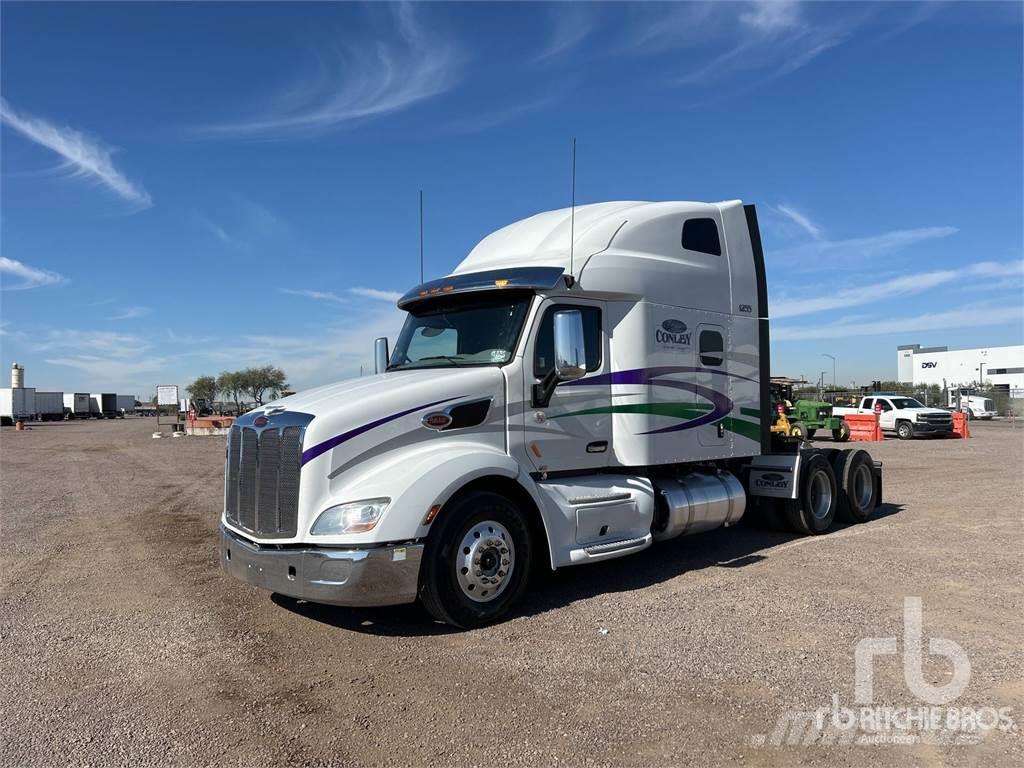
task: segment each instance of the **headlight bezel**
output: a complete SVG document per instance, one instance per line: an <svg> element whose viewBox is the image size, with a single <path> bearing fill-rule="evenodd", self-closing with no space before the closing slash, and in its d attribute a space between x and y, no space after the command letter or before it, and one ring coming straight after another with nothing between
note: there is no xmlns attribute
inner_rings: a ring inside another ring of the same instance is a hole
<svg viewBox="0 0 1024 768"><path fill-rule="evenodd" d="M319 514L310 528L310 536L336 536L366 533L373 530L379 523L390 505L391 501L390 497L375 497L333 505L325 509Z"/></svg>

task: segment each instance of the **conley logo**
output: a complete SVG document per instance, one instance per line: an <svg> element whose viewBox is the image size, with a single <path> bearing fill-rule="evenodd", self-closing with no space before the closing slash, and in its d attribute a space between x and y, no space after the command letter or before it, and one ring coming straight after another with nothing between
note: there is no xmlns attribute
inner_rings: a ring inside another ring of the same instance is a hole
<svg viewBox="0 0 1024 768"><path fill-rule="evenodd" d="M683 321L669 318L661 323L661 328L656 329L655 337L657 343L684 346L690 346L691 333L687 331L687 326Z"/></svg>
<svg viewBox="0 0 1024 768"><path fill-rule="evenodd" d="M922 362L922 368L927 369L936 368L937 366L937 362Z"/></svg>
<svg viewBox="0 0 1024 768"><path fill-rule="evenodd" d="M781 474L772 472L768 472L763 474L755 480L755 487L762 488L787 489L789 481L788 478Z"/></svg>

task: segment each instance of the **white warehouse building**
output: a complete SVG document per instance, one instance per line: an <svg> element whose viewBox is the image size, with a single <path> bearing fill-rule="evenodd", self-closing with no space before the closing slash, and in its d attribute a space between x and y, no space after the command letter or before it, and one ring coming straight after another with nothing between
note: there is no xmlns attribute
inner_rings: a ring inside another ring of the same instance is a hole
<svg viewBox="0 0 1024 768"><path fill-rule="evenodd" d="M898 382L919 385L960 386L976 385L980 383L1008 386L1012 390L1024 389L1024 345L1019 345L958 350L950 350L946 347L922 347L917 344L897 346Z"/></svg>

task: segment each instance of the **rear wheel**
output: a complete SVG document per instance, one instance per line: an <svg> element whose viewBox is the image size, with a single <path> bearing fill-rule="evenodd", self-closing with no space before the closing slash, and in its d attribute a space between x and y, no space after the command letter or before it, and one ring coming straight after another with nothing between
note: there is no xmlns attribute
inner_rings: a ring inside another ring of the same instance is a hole
<svg viewBox="0 0 1024 768"><path fill-rule="evenodd" d="M872 516L877 505L877 493L874 475L874 462L865 450L854 449L837 452L832 461L838 489L838 500L837 515L841 520L851 523L864 523Z"/></svg>
<svg viewBox="0 0 1024 768"><path fill-rule="evenodd" d="M847 423L844 420L840 422L840 428L832 430L833 440L837 442L847 442L850 437L850 429Z"/></svg>
<svg viewBox="0 0 1024 768"><path fill-rule="evenodd" d="M837 486L835 474L829 461L820 453L811 453L804 462L800 470L800 492L798 498L788 502L786 510L787 521L795 532L814 535L824 533L833 523L837 508Z"/></svg>
<svg viewBox="0 0 1024 768"><path fill-rule="evenodd" d="M419 595L424 607L437 619L461 628L471 628L485 625L501 617L521 595L526 586L532 558L531 538L527 524L518 506L504 496L489 492L473 491L448 503L427 540L420 580Z"/></svg>
<svg viewBox="0 0 1024 768"><path fill-rule="evenodd" d="M797 439L804 440L808 438L808 430L804 423L798 421L792 423L790 429L790 436Z"/></svg>
<svg viewBox="0 0 1024 768"><path fill-rule="evenodd" d="M901 421L897 426L897 437L902 440L907 440L913 438L913 428L909 421Z"/></svg>

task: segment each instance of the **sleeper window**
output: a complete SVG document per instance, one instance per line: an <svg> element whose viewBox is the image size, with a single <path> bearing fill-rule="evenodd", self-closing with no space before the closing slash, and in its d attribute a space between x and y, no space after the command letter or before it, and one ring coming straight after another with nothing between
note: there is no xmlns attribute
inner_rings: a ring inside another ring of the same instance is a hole
<svg viewBox="0 0 1024 768"><path fill-rule="evenodd" d="M701 364L705 366L722 366L724 359L724 346L722 334L717 331L711 330L702 330L699 335L699 354Z"/></svg>
<svg viewBox="0 0 1024 768"><path fill-rule="evenodd" d="M719 256L721 255L721 248L718 229L715 220L711 218L696 218L686 220L683 226L681 242L683 249Z"/></svg>
<svg viewBox="0 0 1024 768"><path fill-rule="evenodd" d="M584 306L560 305L548 307L541 322L535 346L534 375L540 379L552 369L554 362L553 316L556 311L569 309L581 311L584 330L584 340L586 356L586 368L589 373L596 370L601 366L601 312L599 308Z"/></svg>

